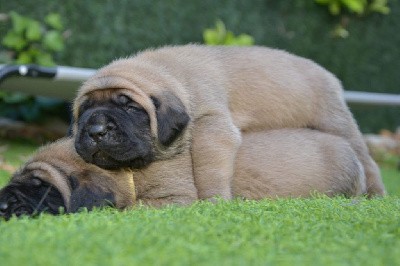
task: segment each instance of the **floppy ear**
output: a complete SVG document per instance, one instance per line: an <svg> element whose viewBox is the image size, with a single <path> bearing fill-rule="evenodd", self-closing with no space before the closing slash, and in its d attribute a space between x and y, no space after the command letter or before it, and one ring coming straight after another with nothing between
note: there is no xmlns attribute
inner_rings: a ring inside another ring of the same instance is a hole
<svg viewBox="0 0 400 266"><path fill-rule="evenodd" d="M90 212L94 207L115 206L115 200L114 196L112 192L105 191L98 187L94 185L86 183L79 184L78 179L74 177L70 177L70 180L73 180L73 185L71 186L73 190L71 194L69 212L72 213L79 211L82 208L87 208Z"/></svg>
<svg viewBox="0 0 400 266"><path fill-rule="evenodd" d="M185 107L180 99L173 94L168 92L156 97L154 96L150 96L156 108L156 112L158 128L158 140L162 145L167 146L171 144L187 126L190 120L190 118L187 112Z"/></svg>

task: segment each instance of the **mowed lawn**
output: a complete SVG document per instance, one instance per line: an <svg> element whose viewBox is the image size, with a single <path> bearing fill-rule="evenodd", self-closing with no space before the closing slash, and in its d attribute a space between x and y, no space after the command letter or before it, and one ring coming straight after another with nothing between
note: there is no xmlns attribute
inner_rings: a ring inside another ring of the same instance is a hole
<svg viewBox="0 0 400 266"><path fill-rule="evenodd" d="M7 265L400 265L400 172L389 166L383 166L382 171L389 196L370 200L362 198L354 199L317 197L312 199L289 199L254 201L237 200L215 204L200 202L186 208L170 207L159 210L142 207L127 211L119 211L111 209L97 210L93 212L58 216L42 215L34 219L26 218L0 221L0 265ZM36 148L34 145L11 143L4 149L4 143L0 143L5 163L16 167ZM0 170L0 185L4 185L10 176L8 170Z"/></svg>

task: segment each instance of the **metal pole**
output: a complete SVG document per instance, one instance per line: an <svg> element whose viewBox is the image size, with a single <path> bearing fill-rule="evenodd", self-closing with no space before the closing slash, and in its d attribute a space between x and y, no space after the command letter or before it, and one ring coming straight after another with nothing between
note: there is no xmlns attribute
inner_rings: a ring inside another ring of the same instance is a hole
<svg viewBox="0 0 400 266"><path fill-rule="evenodd" d="M344 91L344 96L347 103L352 104L378 105L381 106L400 106L400 94L396 94L374 93L370 92L348 91Z"/></svg>
<svg viewBox="0 0 400 266"><path fill-rule="evenodd" d="M66 99L70 100L74 98L76 92L82 83L95 74L96 70L87 68L80 68L64 66L48 67L43 67L35 65L16 65L10 66L4 65L0 65L0 89L4 89L12 91L21 91L32 94ZM400 106L400 94L394 94L378 93L354 91L344 91L344 98L348 104L357 104L381 106Z"/></svg>

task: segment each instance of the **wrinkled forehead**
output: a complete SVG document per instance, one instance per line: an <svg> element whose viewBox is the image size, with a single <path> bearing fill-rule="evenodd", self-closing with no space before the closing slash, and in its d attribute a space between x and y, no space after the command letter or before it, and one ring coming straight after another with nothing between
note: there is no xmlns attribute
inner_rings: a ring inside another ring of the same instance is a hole
<svg viewBox="0 0 400 266"><path fill-rule="evenodd" d="M99 103L106 102L112 100L116 101L120 95L125 95L131 99L136 102L145 102L148 97L147 95L141 95L129 89L121 88L107 88L109 89L104 89L94 90L87 93L81 97L80 101L87 101Z"/></svg>
<svg viewBox="0 0 400 266"><path fill-rule="evenodd" d="M102 75L100 71L96 76L92 78L85 82L79 90L75 102L79 102L81 98L86 97L93 97L97 99L97 100L106 99L112 96L112 94L117 93L121 90L129 90L134 97L139 95L142 97L146 97L146 94L139 88L143 86L137 84L137 83L120 76L114 75Z"/></svg>
<svg viewBox="0 0 400 266"><path fill-rule="evenodd" d="M100 89L91 91L82 96L82 99L87 100L89 100L97 102L103 102L116 97L116 95L121 94L121 90L122 92L123 88L109 88L107 89Z"/></svg>
<svg viewBox="0 0 400 266"><path fill-rule="evenodd" d="M154 107L152 102L149 96L143 93L139 93L135 90L123 88L102 88L104 89L93 90L88 92L75 100L74 104L76 109L80 110L85 109L84 106L89 106L95 104L99 104L106 103L110 101L117 102L118 96L123 95L127 96L133 101L137 103L143 107L146 111L150 112ZM80 114L78 113L74 114L76 118Z"/></svg>
<svg viewBox="0 0 400 266"><path fill-rule="evenodd" d="M57 167L49 163L41 161L30 161L22 168L13 175L12 180L13 181L21 182L29 180L31 178L37 178L42 180L52 185L59 190L63 197L65 202L68 203L71 192L69 187L68 180L67 171L61 167Z"/></svg>

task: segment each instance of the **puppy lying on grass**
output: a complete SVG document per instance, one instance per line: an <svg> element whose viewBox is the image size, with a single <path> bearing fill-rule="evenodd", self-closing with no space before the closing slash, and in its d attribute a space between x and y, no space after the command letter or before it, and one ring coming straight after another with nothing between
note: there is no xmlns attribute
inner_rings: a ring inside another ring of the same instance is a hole
<svg viewBox="0 0 400 266"><path fill-rule="evenodd" d="M0 190L0 215L8 219L13 213L17 216L25 214L30 215L42 212L46 212L57 215L62 207L67 212L76 212L79 208L84 206L90 209L96 206L102 206L111 204L119 208L130 206L135 202L135 190L132 178L132 173L128 170L110 171L104 170L96 166L86 163L78 156L73 147L73 140L69 138L65 138L40 148L11 178L10 183Z"/></svg>
<svg viewBox="0 0 400 266"><path fill-rule="evenodd" d="M384 195L385 191L377 165L371 157L356 123L343 98L343 90L339 80L334 75L312 61L278 50L265 47L235 47L192 45L172 46L146 50L130 57L114 61L100 69L81 86L73 103L75 146L78 153L85 161L107 169L118 169L124 167L140 169L157 161L169 160L181 153L191 152L194 183L193 193L197 193L199 199L211 199L215 197L231 199L232 195L231 186L237 150L240 146L243 133L255 132L286 128L311 128L344 138L355 151L365 171L368 196ZM180 201L186 199L185 194Z"/></svg>
<svg viewBox="0 0 400 266"><path fill-rule="evenodd" d="M187 200L180 202L182 193L188 190L187 198L194 202L198 197L191 192L193 185L192 168L190 154L182 154L172 160L155 162L141 170L105 170L94 165L85 163L75 151L73 138L66 138L43 147L18 171L13 175L8 185L0 191L0 215L8 220L11 216L32 215L42 212L57 214L63 209L68 213L73 213L84 207L90 210L94 207L111 206L121 209L134 206L137 201L149 206L160 207L172 201L176 204L187 204ZM307 197L315 192L333 196L337 195L354 196L366 193L366 184L364 170L351 146L343 138L307 129L283 129L266 132L245 134L238 154L232 188L235 198L256 199L282 197Z"/></svg>

